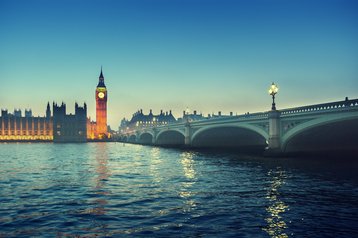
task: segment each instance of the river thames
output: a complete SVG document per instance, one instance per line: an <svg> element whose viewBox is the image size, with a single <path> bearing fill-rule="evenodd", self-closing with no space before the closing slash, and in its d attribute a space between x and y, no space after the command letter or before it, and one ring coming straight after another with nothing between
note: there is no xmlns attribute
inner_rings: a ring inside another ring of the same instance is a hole
<svg viewBox="0 0 358 238"><path fill-rule="evenodd" d="M0 149L0 237L119 237L123 236L168 237L337 237L358 237L358 165L357 158L271 158L233 153L193 151L151 147L118 143L54 144L50 143L2 143Z"/></svg>

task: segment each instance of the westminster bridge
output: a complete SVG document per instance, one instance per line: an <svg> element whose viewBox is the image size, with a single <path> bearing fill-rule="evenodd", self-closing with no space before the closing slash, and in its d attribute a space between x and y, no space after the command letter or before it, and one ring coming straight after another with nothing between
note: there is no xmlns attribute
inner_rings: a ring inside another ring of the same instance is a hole
<svg viewBox="0 0 358 238"><path fill-rule="evenodd" d="M274 106L270 111L256 113L199 120L197 121L187 121L179 123L174 123L161 126L133 129L125 131L120 137L120 141L140 144L162 146L171 146L176 147L183 146L195 148L226 147L241 148L266 148L266 151L273 154L278 153L285 153L307 151L325 151L329 150L336 151L340 150L358 152L358 99L348 100L347 100L278 110Z"/></svg>

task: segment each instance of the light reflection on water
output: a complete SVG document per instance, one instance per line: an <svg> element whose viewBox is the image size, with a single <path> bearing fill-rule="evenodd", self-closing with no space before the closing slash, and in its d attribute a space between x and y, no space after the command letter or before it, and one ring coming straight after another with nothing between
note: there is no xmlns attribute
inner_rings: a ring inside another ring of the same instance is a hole
<svg viewBox="0 0 358 238"><path fill-rule="evenodd" d="M192 198L192 197L194 193L192 190L192 186L195 185L196 175L196 173L194 169L194 159L193 161L194 153L192 152L185 152L185 151L180 154L180 160L183 170L184 175L187 179L181 183L181 188L179 194L180 197L184 199L184 203L183 212L189 212L196 207L196 202Z"/></svg>
<svg viewBox="0 0 358 238"><path fill-rule="evenodd" d="M95 168L96 172L96 176L95 180L96 180L94 189L96 194L101 196L98 197L100 198L95 198L92 202L98 205L91 209L90 208L90 213L94 214L95 215L103 215L107 212L106 211L105 207L108 203L105 196L109 195L109 192L102 188L105 188L105 184L108 179L110 176L110 172L108 166L108 151L107 144L105 143L98 143L100 144L96 144L95 151L95 159L96 163Z"/></svg>
<svg viewBox="0 0 358 238"><path fill-rule="evenodd" d="M298 161L295 166L289 158L285 160L215 153L207 153L133 145L125 145L118 143L91 143L89 144L0 144L0 237L47 236L90 237L119 236L123 235L153 237L183 236L188 237L202 236L221 237L299 237L330 236L349 237L358 232L358 189L356 183L349 180L335 181L332 176L323 176L326 165L323 161L316 161L317 172L312 172L312 163ZM328 172L337 175L337 166Z"/></svg>
<svg viewBox="0 0 358 238"><path fill-rule="evenodd" d="M162 177L160 173L161 173L158 167L162 162L161 158L160 149L159 147L154 147L150 150L150 154L151 160L149 165L150 175L154 178L154 182L156 183L160 183L162 181Z"/></svg>
<svg viewBox="0 0 358 238"><path fill-rule="evenodd" d="M268 171L267 175L270 180L270 186L267 192L267 196L266 197L269 201L270 206L266 208L269 216L264 219L267 223L267 227L263 228L271 237L285 238L289 236L284 232L288 228L287 224L282 217L282 213L288 210L288 206L280 199L280 188L285 182L286 175L284 171L279 167L275 170Z"/></svg>
<svg viewBox="0 0 358 238"><path fill-rule="evenodd" d="M196 175L194 168L194 164L193 157L194 156L193 152L182 152L180 156L181 156L181 160L180 161L183 167L183 169L185 177L192 181L193 180L195 179L195 175Z"/></svg>

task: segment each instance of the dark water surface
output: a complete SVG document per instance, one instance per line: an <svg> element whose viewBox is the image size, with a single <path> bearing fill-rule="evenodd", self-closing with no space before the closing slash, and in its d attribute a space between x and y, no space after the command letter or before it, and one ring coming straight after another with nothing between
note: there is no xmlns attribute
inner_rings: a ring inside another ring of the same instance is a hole
<svg viewBox="0 0 358 238"><path fill-rule="evenodd" d="M212 237L358 237L358 161L345 158L332 159L320 158L281 158L277 159L221 153L210 153L149 147L116 143L58 144L15 144L0 144L0 237L117 237L126 236L193 237L197 236Z"/></svg>

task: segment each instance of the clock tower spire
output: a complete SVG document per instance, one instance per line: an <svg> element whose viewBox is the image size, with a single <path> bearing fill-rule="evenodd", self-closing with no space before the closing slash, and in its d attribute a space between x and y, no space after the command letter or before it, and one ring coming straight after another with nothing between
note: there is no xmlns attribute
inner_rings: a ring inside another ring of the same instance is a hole
<svg viewBox="0 0 358 238"><path fill-rule="evenodd" d="M101 72L100 73L98 85L97 85L95 93L96 103L96 136L98 139L102 139L107 137L107 99L108 95L107 94L107 90L104 82L104 78L102 70L102 66L101 68Z"/></svg>

